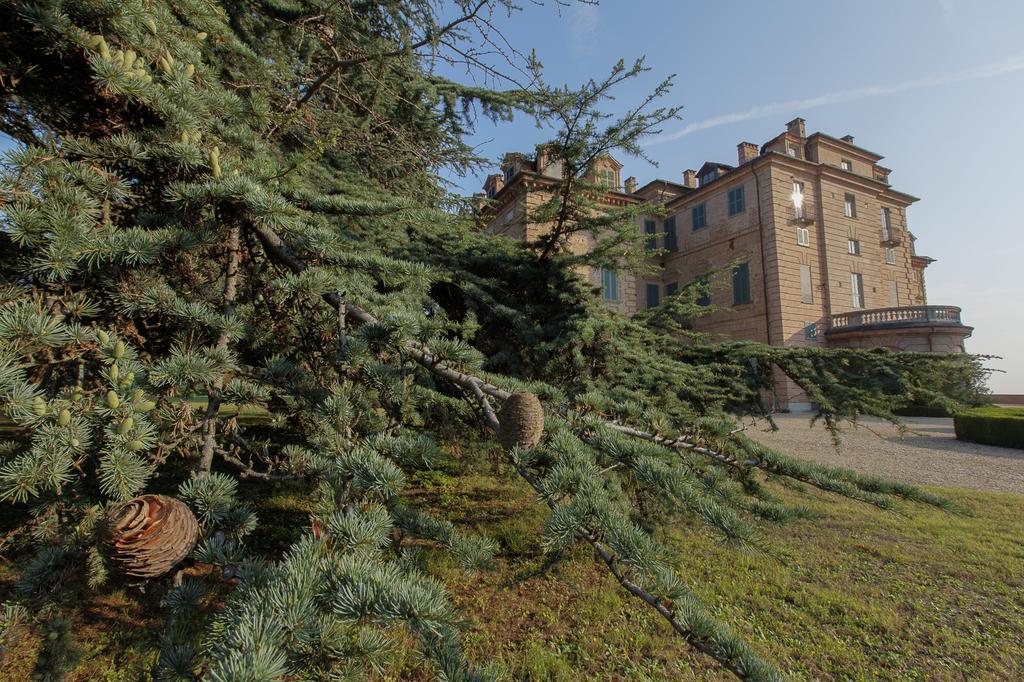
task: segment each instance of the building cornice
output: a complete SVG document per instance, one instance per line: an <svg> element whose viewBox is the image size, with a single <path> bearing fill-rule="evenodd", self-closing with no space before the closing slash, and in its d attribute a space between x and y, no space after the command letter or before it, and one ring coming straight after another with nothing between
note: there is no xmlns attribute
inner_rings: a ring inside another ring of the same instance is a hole
<svg viewBox="0 0 1024 682"><path fill-rule="evenodd" d="M667 208L674 208L693 201L700 201L702 196L710 194L710 190L717 189L723 183L743 177L746 173L762 166L776 164L782 167L790 167L795 171L812 172L837 182L859 186L864 190L887 198L896 203L909 205L920 200L915 196L895 190L888 184L876 179L856 174L822 163L794 157L777 151L770 150L720 176L707 185L693 189L687 194L674 198L665 204Z"/></svg>
<svg viewBox="0 0 1024 682"><path fill-rule="evenodd" d="M488 199L488 204L481 209L481 215L496 214L500 212L510 200L515 198L516 194L512 190L520 186L527 190L537 186L557 187L563 181L532 171L523 170L516 174L511 181L495 194L493 198ZM602 200L606 204L624 206L645 203L642 198L616 190L605 190Z"/></svg>

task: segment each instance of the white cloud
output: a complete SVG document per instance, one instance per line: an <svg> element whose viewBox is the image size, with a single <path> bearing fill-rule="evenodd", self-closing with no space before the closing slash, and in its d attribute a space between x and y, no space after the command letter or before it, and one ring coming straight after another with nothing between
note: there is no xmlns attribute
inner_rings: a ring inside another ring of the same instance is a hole
<svg viewBox="0 0 1024 682"><path fill-rule="evenodd" d="M600 22L600 13L598 5L586 3L577 3L572 6L569 15L569 45L571 54L575 58L582 58L593 54L597 51L596 35Z"/></svg>
<svg viewBox="0 0 1024 682"><path fill-rule="evenodd" d="M678 130L647 141L644 145L649 146L675 140L695 132L733 123L752 120L785 113L801 112L814 108L864 99L873 97L996 77L1024 70L1024 54L1019 54L1004 60L955 72L921 78L900 83L871 85L849 90L844 90L808 98L797 99L757 106L744 111L723 114L689 124Z"/></svg>

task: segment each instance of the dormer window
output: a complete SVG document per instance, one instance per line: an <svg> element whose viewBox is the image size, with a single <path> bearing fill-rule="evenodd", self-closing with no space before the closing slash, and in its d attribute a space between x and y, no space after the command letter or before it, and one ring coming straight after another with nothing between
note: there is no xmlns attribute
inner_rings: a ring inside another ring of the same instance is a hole
<svg viewBox="0 0 1024 682"><path fill-rule="evenodd" d="M700 181L701 186L707 185L717 178L717 171L711 170L701 176Z"/></svg>
<svg viewBox="0 0 1024 682"><path fill-rule="evenodd" d="M853 170L852 162L846 159L842 159L840 165L841 169L848 172L852 172Z"/></svg>
<svg viewBox="0 0 1024 682"><path fill-rule="evenodd" d="M786 143L786 152L790 157L797 158L798 152L796 145L790 143Z"/></svg>
<svg viewBox="0 0 1024 682"><path fill-rule="evenodd" d="M596 172L598 184L608 189L617 189L616 175L615 171L610 168L599 168Z"/></svg>
<svg viewBox="0 0 1024 682"><path fill-rule="evenodd" d="M516 168L514 164L509 164L504 170L504 180L505 184L509 184L513 178L516 174Z"/></svg>

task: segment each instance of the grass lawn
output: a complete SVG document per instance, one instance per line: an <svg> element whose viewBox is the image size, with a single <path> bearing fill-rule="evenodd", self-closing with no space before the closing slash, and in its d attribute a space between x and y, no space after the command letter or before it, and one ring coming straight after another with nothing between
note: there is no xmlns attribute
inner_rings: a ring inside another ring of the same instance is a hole
<svg viewBox="0 0 1024 682"><path fill-rule="evenodd" d="M972 516L956 516L908 504L894 514L818 493L778 488L779 494L828 512L824 518L781 527L763 526L767 541L779 549L777 556L731 550L703 532L678 531L670 537L679 570L719 618L738 630L764 655L797 679L1022 679L1024 667L1024 495L940 490L972 510ZM473 574L460 569L444 553L427 551L427 568L450 586L450 592L466 618L464 640L472 659L502 661L511 680L581 680L728 679L727 675L674 638L662 620L619 589L583 549L554 563L547 561L536 541L543 516L527 488L507 476L474 470L457 477L439 472L415 475L410 501L438 511L462 526L492 535L504 549L492 569ZM71 680L143 680L155 664L160 627L158 594L141 595L127 590L77 603L71 614L81 653ZM285 547L308 523L308 505L285 484L244 483L246 495L265 523L251 540L261 550ZM29 679L41 641L28 634L9 652L0 669L0 680ZM395 680L433 679L410 647L395 652ZM6 562L0 569L0 594L10 589L14 570Z"/></svg>

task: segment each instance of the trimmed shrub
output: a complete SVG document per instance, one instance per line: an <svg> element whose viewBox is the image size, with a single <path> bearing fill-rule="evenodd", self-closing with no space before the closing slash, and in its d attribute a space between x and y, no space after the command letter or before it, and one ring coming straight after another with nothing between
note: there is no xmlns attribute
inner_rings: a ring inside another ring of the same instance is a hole
<svg viewBox="0 0 1024 682"><path fill-rule="evenodd" d="M895 415L905 417L932 417L947 418L953 415L947 408L941 406L909 405L904 407L894 410Z"/></svg>
<svg viewBox="0 0 1024 682"><path fill-rule="evenodd" d="M958 439L966 441L999 446L1024 449L1024 408L983 407L970 410L954 416L955 433Z"/></svg>

